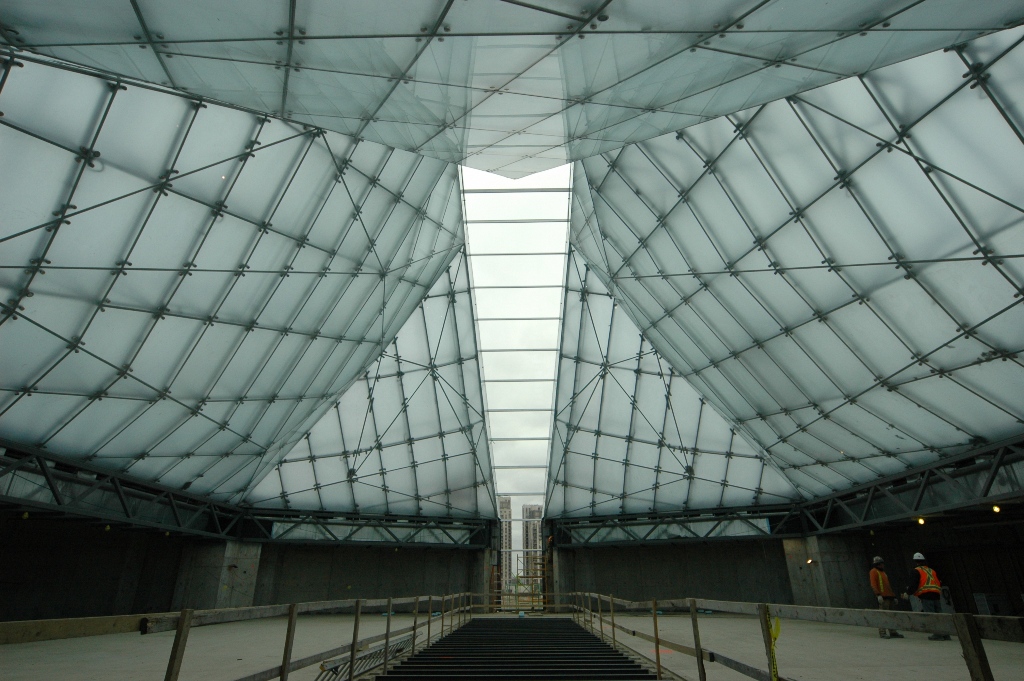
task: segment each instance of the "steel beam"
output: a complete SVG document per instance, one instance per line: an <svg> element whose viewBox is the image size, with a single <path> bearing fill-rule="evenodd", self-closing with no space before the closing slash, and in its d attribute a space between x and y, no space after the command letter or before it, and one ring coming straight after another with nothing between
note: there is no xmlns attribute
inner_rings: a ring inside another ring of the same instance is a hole
<svg viewBox="0 0 1024 681"><path fill-rule="evenodd" d="M0 511L7 509L15 512L84 519L210 538L261 542L409 546L468 549L479 549L488 547L492 521L484 518L463 518L386 515L340 514L329 512L258 508L217 502L202 496L143 481L93 465L0 440Z"/></svg>
<svg viewBox="0 0 1024 681"><path fill-rule="evenodd" d="M558 518L550 520L555 541L559 546L634 545L640 543L665 543L719 539L774 538L828 534L1013 501L1024 501L1024 437L980 446L960 454L827 496L792 504L706 509L687 509L674 512L576 518Z"/></svg>

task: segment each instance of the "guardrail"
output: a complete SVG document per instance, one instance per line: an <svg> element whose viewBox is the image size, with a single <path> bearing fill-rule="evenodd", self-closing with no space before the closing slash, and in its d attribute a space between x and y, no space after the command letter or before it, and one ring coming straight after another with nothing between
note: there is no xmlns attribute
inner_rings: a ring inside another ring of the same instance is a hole
<svg viewBox="0 0 1024 681"><path fill-rule="evenodd" d="M26 621L0 622L0 645L131 632L146 634L175 630L175 635L165 674L165 681L178 681L190 631L195 627L287 616L288 620L281 665L242 677L236 681L266 681L279 678L286 681L290 673L345 654L345 660L331 662L321 667L321 679L352 679L415 651L422 631L425 645L459 628L472 613L472 594L464 592L450 595L379 599L353 599L266 606L202 610L185 609L180 612L117 616ZM337 613L354 613L352 643L298 659L291 658L298 615ZM387 615L386 633L359 639L359 623L363 611L383 608ZM391 631L393 608L409 605L414 619L411 626ZM424 618L420 619L420 604L428 606ZM439 616L433 616L435 604L439 607ZM334 670L334 675L322 676L330 669ZM369 647L383 641L383 646Z"/></svg>
<svg viewBox="0 0 1024 681"><path fill-rule="evenodd" d="M425 596L385 599L351 599L264 606L101 617L8 622L0 622L0 645L129 632L148 633L176 631L164 681L176 681L183 661L189 632L196 627L277 617L288 617L288 627L283 645L282 664L241 678L236 681L264 681L288 678L289 673L322 662L320 680L352 679L416 651L424 628L423 646L455 630L475 613L494 613L504 609L497 593L460 593L442 596ZM786 681L777 673L771 624L777 618L951 635L958 635L972 681L993 681L983 644L984 639L1024 643L1024 618L832 608L695 599L674 599L658 601L629 601L593 592L542 594L535 600L548 613L570 613L579 623L616 645L617 630L655 644L655 665L661 674L660 647L695 657L700 679L705 681L704 662L718 663L757 681ZM758 616L764 639L768 671L760 669L701 646L697 610ZM292 658L296 619L300 614L353 613L354 619L352 643L296 660ZM658 631L658 611L690 613L695 646L689 646L662 638ZM380 609L387 613L386 633L359 639L360 614ZM625 627L615 621L615 614L650 612L654 635ZM393 607L413 614L413 625L392 632L390 628ZM435 603L439 607L440 617L433 617ZM421 621L421 606L426 605L426 615Z"/></svg>
<svg viewBox="0 0 1024 681"><path fill-rule="evenodd" d="M1014 617L976 616L969 614L937 614L785 605L694 599L653 600L640 602L617 599L612 596L585 592L572 592L561 597L567 599L575 620L603 639L607 639L604 629L607 620L613 645L617 645L616 630L655 644L655 662L659 678L663 676L659 649L666 648L695 658L700 681L706 681L705 662L718 663L757 681L787 681L778 674L774 642L778 632L772 625L772 619L790 619L876 628L900 629L910 631L958 636L972 681L994 681L982 641L984 639L1024 643L1024 618ZM697 611L705 611L758 616L766 653L767 670L757 668L701 646ZM659 637L658 615L667 611L688 612L693 626L694 647L674 642ZM650 613L653 626L653 635L631 629L615 622L615 611L632 613L639 612Z"/></svg>

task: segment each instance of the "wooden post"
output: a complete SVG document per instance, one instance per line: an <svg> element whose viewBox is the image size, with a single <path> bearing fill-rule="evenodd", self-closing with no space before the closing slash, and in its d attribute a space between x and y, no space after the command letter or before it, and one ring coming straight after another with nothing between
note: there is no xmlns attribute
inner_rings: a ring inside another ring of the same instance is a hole
<svg viewBox="0 0 1024 681"><path fill-rule="evenodd" d="M411 646L412 652L415 652L417 633L418 635L418 620L419 596L417 596L414 601L413 616L413 624L411 640Z"/></svg>
<svg viewBox="0 0 1024 681"><path fill-rule="evenodd" d="M359 626L361 611L361 599L355 600L355 607L351 648L350 655L350 664L348 672L348 677L349 681L353 681L355 676L355 666L358 643Z"/></svg>
<svg viewBox="0 0 1024 681"><path fill-rule="evenodd" d="M969 671L971 681L994 681L987 657L974 616L970 614L956 613L952 617L963 652L963 656Z"/></svg>
<svg viewBox="0 0 1024 681"><path fill-rule="evenodd" d="M654 637L656 669L656 674L658 679L662 679L662 673L660 649L660 639L657 612L657 603L656 599L652 599L652 610Z"/></svg>
<svg viewBox="0 0 1024 681"><path fill-rule="evenodd" d="M758 604L757 607L768 664L768 674L770 681L778 681L778 677L777 666L775 660L774 645L771 630L770 616L769 609L767 604Z"/></svg>
<svg viewBox="0 0 1024 681"><path fill-rule="evenodd" d="M191 624L193 613L193 609L183 609L179 617L176 632L171 651L165 675L165 681L177 681L180 671Z"/></svg>
<svg viewBox="0 0 1024 681"><path fill-rule="evenodd" d="M387 673L389 657L390 638L392 618L392 599L390 596L387 600L386 627L383 652L383 661L382 670L385 675Z"/></svg>
<svg viewBox="0 0 1024 681"><path fill-rule="evenodd" d="M689 599L689 606L693 632L694 646L697 662L699 681L706 681L706 672L704 664L703 654L698 625L697 608L695 599Z"/></svg>
<svg viewBox="0 0 1024 681"><path fill-rule="evenodd" d="M609 594L609 602L610 616L611 626L612 644L614 648L616 645L616 628L615 624L614 603L614 596Z"/></svg>
<svg viewBox="0 0 1024 681"><path fill-rule="evenodd" d="M297 603L289 605L287 629L284 649L282 661L282 668L280 677L281 681L287 681L289 676L292 653L297 619Z"/></svg>
<svg viewBox="0 0 1024 681"><path fill-rule="evenodd" d="M427 632L426 645L429 646L431 642L431 627L432 623L433 601L433 596L428 596L428 611Z"/></svg>
<svg viewBox="0 0 1024 681"><path fill-rule="evenodd" d="M602 641L604 640L603 617L601 597L599 593L597 596L597 607L600 637Z"/></svg>

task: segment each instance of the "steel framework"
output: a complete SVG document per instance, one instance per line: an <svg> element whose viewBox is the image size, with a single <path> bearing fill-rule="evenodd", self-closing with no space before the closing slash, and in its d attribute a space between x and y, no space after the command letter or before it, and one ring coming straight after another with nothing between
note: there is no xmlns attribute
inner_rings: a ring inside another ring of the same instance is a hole
<svg viewBox="0 0 1024 681"><path fill-rule="evenodd" d="M557 519L550 522L557 546L617 545L659 541L689 541L725 538L778 538L832 533L890 522L912 520L963 509L1024 499L1024 439L1019 438L976 448L971 451L825 497L795 504L740 508L690 509L669 513Z"/></svg>
<svg viewBox="0 0 1024 681"><path fill-rule="evenodd" d="M100 467L20 446L15 450L9 442L0 440L0 473L0 507L28 514L39 513L75 517L210 538L266 542L355 544L424 545L441 548L480 549L489 545L491 520L473 518L462 519L265 509L222 503L106 470Z"/></svg>

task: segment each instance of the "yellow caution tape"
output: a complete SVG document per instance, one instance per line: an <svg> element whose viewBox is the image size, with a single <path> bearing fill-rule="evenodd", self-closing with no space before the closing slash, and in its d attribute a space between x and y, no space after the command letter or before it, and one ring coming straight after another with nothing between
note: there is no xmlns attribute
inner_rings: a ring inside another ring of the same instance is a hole
<svg viewBox="0 0 1024 681"><path fill-rule="evenodd" d="M776 616L770 627L771 640L770 661L770 675L771 681L778 681L778 675L776 654L775 645L781 629L781 619Z"/></svg>

